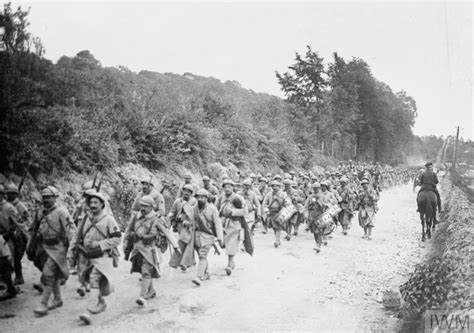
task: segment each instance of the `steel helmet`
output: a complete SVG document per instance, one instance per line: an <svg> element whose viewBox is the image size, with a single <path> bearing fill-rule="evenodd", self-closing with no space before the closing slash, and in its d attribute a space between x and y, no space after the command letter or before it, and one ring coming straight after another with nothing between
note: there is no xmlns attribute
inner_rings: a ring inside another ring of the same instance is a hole
<svg viewBox="0 0 474 333"><path fill-rule="evenodd" d="M153 197L149 195L144 195L139 201L141 205L148 206L152 206L152 208L155 204Z"/></svg>
<svg viewBox="0 0 474 333"><path fill-rule="evenodd" d="M208 197L209 194L207 190L203 189L199 189L196 194L196 196L203 196Z"/></svg>

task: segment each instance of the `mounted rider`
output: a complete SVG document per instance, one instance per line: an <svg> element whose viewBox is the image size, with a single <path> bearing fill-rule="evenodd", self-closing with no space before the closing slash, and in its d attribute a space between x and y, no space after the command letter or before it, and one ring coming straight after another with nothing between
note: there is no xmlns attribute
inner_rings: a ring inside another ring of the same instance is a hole
<svg viewBox="0 0 474 333"><path fill-rule="evenodd" d="M419 193L423 191L431 191L436 194L437 200L438 212L441 212L441 198L436 186L439 182L437 175L433 170L433 162L429 162L425 164L426 169L418 178L418 183L421 187ZM435 221L436 219L436 213L435 215Z"/></svg>

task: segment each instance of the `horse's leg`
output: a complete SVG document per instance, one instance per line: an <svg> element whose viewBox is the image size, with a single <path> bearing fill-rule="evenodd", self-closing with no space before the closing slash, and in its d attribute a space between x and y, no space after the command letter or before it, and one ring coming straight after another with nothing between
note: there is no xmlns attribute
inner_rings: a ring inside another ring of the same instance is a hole
<svg viewBox="0 0 474 333"><path fill-rule="evenodd" d="M422 226L422 241L425 241L425 222L423 213L420 213L420 217Z"/></svg>
<svg viewBox="0 0 474 333"><path fill-rule="evenodd" d="M427 235L428 239L431 239L431 228L433 224L433 217L429 217L431 218L427 218Z"/></svg>

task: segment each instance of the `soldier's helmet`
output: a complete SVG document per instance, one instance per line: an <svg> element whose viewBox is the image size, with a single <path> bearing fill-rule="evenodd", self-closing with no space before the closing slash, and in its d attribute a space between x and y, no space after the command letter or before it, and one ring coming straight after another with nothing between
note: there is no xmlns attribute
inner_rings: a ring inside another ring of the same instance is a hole
<svg viewBox="0 0 474 333"><path fill-rule="evenodd" d="M256 178L257 177L255 173L252 173L248 176L251 178Z"/></svg>
<svg viewBox="0 0 474 333"><path fill-rule="evenodd" d="M97 191L93 189L88 192L89 200L94 197L97 198L105 204L106 200L106 199L103 193Z"/></svg>
<svg viewBox="0 0 474 333"><path fill-rule="evenodd" d="M287 179L285 179L283 183L285 185L291 185L292 184L291 180Z"/></svg>
<svg viewBox="0 0 474 333"><path fill-rule="evenodd" d="M321 184L319 182L315 182L310 186L313 188L321 188Z"/></svg>
<svg viewBox="0 0 474 333"><path fill-rule="evenodd" d="M263 177L262 174L258 173L256 177L258 178L256 179L259 179Z"/></svg>
<svg viewBox="0 0 474 333"><path fill-rule="evenodd" d="M190 184L186 184L183 186L183 190L187 190L191 192L191 194L194 190L193 186Z"/></svg>
<svg viewBox="0 0 474 333"><path fill-rule="evenodd" d="M329 181L325 180L321 182L321 186L326 186L328 189L330 186L330 185Z"/></svg>
<svg viewBox="0 0 474 333"><path fill-rule="evenodd" d="M288 179L292 177L291 176L289 173L285 173L284 175L284 179Z"/></svg>
<svg viewBox="0 0 474 333"><path fill-rule="evenodd" d="M154 206L154 199L149 195L144 195L139 201L141 205L148 206Z"/></svg>
<svg viewBox="0 0 474 333"><path fill-rule="evenodd" d="M209 195L208 191L204 189L201 189L197 191L196 196L201 196L208 197Z"/></svg>
<svg viewBox="0 0 474 333"><path fill-rule="evenodd" d="M223 186L227 185L235 186L235 183L230 179L224 179L222 183L222 187L225 187Z"/></svg>
<svg viewBox="0 0 474 333"><path fill-rule="evenodd" d="M263 182L268 183L268 179L264 177L262 177L261 179L260 177L260 182Z"/></svg>
<svg viewBox="0 0 474 333"><path fill-rule="evenodd" d="M53 186L47 186L41 193L42 196L45 197L58 197L59 195L59 191Z"/></svg>
<svg viewBox="0 0 474 333"><path fill-rule="evenodd" d="M340 183L348 183L348 178L344 176L340 179Z"/></svg>
<svg viewBox="0 0 474 333"><path fill-rule="evenodd" d="M184 179L192 179L192 175L190 173L186 173L184 176Z"/></svg>
<svg viewBox="0 0 474 333"><path fill-rule="evenodd" d="M92 189L93 185L93 181L88 181L84 183L83 182L82 189L84 192L88 190Z"/></svg>
<svg viewBox="0 0 474 333"><path fill-rule="evenodd" d="M244 180L242 184L242 185L247 186L251 186L252 184L251 180L248 178Z"/></svg>
<svg viewBox="0 0 474 333"><path fill-rule="evenodd" d="M291 185L293 188L297 188L298 187L298 183L295 181L294 180L291 184Z"/></svg>
<svg viewBox="0 0 474 333"><path fill-rule="evenodd" d="M279 186L280 187L281 186L280 182L276 181L278 180L274 180L270 183L270 186L274 187L272 186Z"/></svg>
<svg viewBox="0 0 474 333"><path fill-rule="evenodd" d="M272 178L275 180L282 180L282 177L278 174L277 174Z"/></svg>
<svg viewBox="0 0 474 333"><path fill-rule="evenodd" d="M210 181L210 178L207 176L203 176L202 180L205 181Z"/></svg>
<svg viewBox="0 0 474 333"><path fill-rule="evenodd" d="M6 186L6 193L19 194L19 192L18 187L14 184L12 183Z"/></svg>
<svg viewBox="0 0 474 333"><path fill-rule="evenodd" d="M369 184L369 181L365 178L363 178L361 182L361 184Z"/></svg>

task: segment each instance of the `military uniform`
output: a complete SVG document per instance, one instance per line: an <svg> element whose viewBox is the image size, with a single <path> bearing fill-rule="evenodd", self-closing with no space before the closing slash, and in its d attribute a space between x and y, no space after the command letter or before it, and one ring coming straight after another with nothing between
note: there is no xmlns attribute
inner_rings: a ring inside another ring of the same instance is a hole
<svg viewBox="0 0 474 333"><path fill-rule="evenodd" d="M280 217L281 210L284 208L289 208L292 204L290 199L287 195L283 190L279 190L276 192L272 191L267 194L264 200L263 204L263 208L267 215L267 219L269 220L271 225L274 230L275 234L275 239L274 246L277 247L281 245L280 237L281 235L281 231L284 230L287 234L287 228L286 221L283 221ZM274 182L272 186L276 185Z"/></svg>
<svg viewBox="0 0 474 333"><path fill-rule="evenodd" d="M17 210L19 219L18 222L23 225L23 232L17 228L15 231L16 244L14 252L15 284L23 284L22 266L21 261L25 253L28 240L26 236L27 231L31 226L31 221L29 212L25 204L16 197L15 200L11 202Z"/></svg>
<svg viewBox="0 0 474 333"><path fill-rule="evenodd" d="M168 217L169 216L173 230L179 234L178 243L181 253L175 251L170 258L170 266L174 268L180 267L184 269L195 265L193 227L191 220L193 215L192 210L193 206L197 203L195 197L190 197L187 201L180 197L174 202Z"/></svg>
<svg viewBox="0 0 474 333"><path fill-rule="evenodd" d="M359 217L358 215L360 225L364 230L365 235L369 237L370 240L371 230L374 226L374 219L377 208L377 199L378 201L377 195L374 190L369 187L366 189L362 188L358 193L359 205Z"/></svg>
<svg viewBox="0 0 474 333"><path fill-rule="evenodd" d="M354 195L350 188L346 185L339 187L338 192L341 200L340 201L341 212L338 215L338 220L341 225L343 229L343 234L346 235L348 227L354 214L353 211L354 210L353 203L353 199Z"/></svg>
<svg viewBox="0 0 474 333"><path fill-rule="evenodd" d="M197 278L192 281L199 286L200 281L208 279L209 277L207 256L214 243L216 237L219 242L223 243L223 229L221 220L217 208L213 205L207 204L201 209L197 204L193 208L194 215L195 243L195 248L198 253L199 259Z"/></svg>
<svg viewBox="0 0 474 333"><path fill-rule="evenodd" d="M247 192L244 188L244 190L238 192L238 194L244 198L246 202L248 210L248 212L245 217L245 219L250 229L252 229L254 224L255 223L260 219L261 215L261 209L260 202L257 195L253 190L248 190Z"/></svg>
<svg viewBox="0 0 474 333"><path fill-rule="evenodd" d="M161 251L157 248L157 242L165 252L169 241L173 248L177 248L178 245L171 233L167 229L162 221L158 216L156 212L152 211L149 213L138 217L134 222L129 224L126 231L124 248L126 248L128 243L134 238L135 242L130 257L132 264L131 273L137 272L141 274L142 278L142 284L140 294L141 298L136 301L140 305L144 305L146 300L155 297L156 293L154 288L152 279L159 278L161 274L160 269L160 265L162 261ZM134 237L129 237L133 233Z"/></svg>
<svg viewBox="0 0 474 333"><path fill-rule="evenodd" d="M219 211L219 215L223 222L224 234L224 242L227 255L233 255L237 254L241 237L240 233L241 227L240 218L245 217L248 213L248 208L245 199L241 196L233 192L230 196L224 194L219 197L217 201L216 206ZM233 202L235 200L240 200L242 203L242 208L236 208Z"/></svg>
<svg viewBox="0 0 474 333"><path fill-rule="evenodd" d="M68 246L75 236L76 232L76 228L66 208L54 203L51 207L43 209L39 215L38 220L39 225L37 235L39 242L35 250L34 261L35 266L41 270L41 282L44 288L40 307L34 310L37 315L43 315L47 314L48 308L48 301L51 294L54 294L53 306L50 306L49 309L63 305L62 304L59 285L61 280L67 280L69 276L67 261ZM43 196L58 196L58 192L54 187L48 186L42 193Z"/></svg>
<svg viewBox="0 0 474 333"><path fill-rule="evenodd" d="M322 200L320 193L313 193L306 199L304 209L304 214L305 218L308 222L309 229L313 234L315 240L316 246L315 248L316 252L319 252L323 241L324 225L322 224L321 217L325 209L325 205ZM314 186L316 187L319 185L315 182Z"/></svg>
<svg viewBox="0 0 474 333"><path fill-rule="evenodd" d="M149 194L145 194L143 191L139 192L132 206L132 210L135 211L139 211L140 209L140 200L141 200L143 196L148 195L152 197L154 201L154 204L153 209L157 212L159 216L163 216L166 214L165 207L165 202L164 198L162 194L155 190L152 190Z"/></svg>

